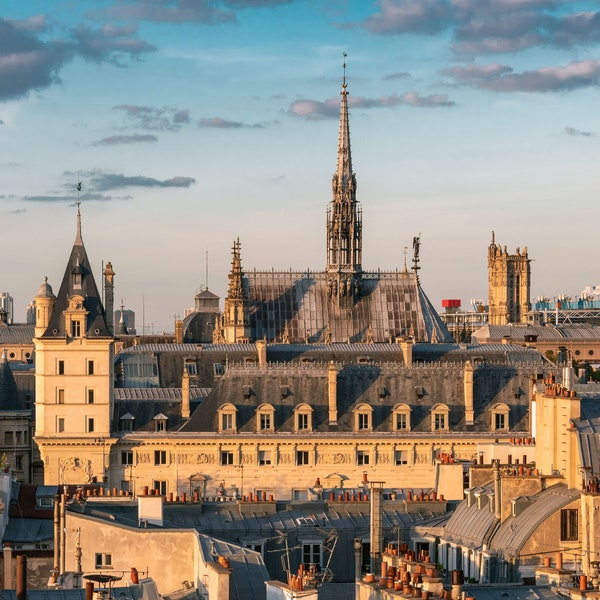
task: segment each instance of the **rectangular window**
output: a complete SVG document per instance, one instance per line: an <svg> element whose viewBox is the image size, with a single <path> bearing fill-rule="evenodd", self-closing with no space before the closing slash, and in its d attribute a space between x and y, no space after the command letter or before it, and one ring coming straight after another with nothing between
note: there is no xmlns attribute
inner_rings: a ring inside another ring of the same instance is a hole
<svg viewBox="0 0 600 600"><path fill-rule="evenodd" d="M100 568L108 567L112 567L112 558L111 554L95 553L95 568L99 569Z"/></svg>
<svg viewBox="0 0 600 600"><path fill-rule="evenodd" d="M395 453L395 464L396 466L409 464L408 463L408 452L405 450L396 450Z"/></svg>
<svg viewBox="0 0 600 600"><path fill-rule="evenodd" d="M361 430L366 430L370 428L370 415L365 413L359 413L358 416L358 429Z"/></svg>
<svg viewBox="0 0 600 600"><path fill-rule="evenodd" d="M87 365L87 374L90 375L94 375L94 361L92 360L88 360Z"/></svg>
<svg viewBox="0 0 600 600"><path fill-rule="evenodd" d="M188 374L193 376L197 375L197 366L195 362L191 361L185 361L185 368Z"/></svg>
<svg viewBox="0 0 600 600"><path fill-rule="evenodd" d="M20 431L16 431L15 434L16 437L15 442L17 444L21 444L22 442L22 433L24 433Z"/></svg>
<svg viewBox="0 0 600 600"><path fill-rule="evenodd" d="M222 426L222 430L229 430L233 429L233 414L231 413L222 413L221 417Z"/></svg>
<svg viewBox="0 0 600 600"><path fill-rule="evenodd" d="M20 455L16 455L15 458L15 468L18 470L23 470L23 456Z"/></svg>
<svg viewBox="0 0 600 600"><path fill-rule="evenodd" d="M404 413L397 413L396 416L396 430L406 430L407 428L407 415Z"/></svg>
<svg viewBox="0 0 600 600"><path fill-rule="evenodd" d="M320 571L321 565L321 543L304 543L302 547L303 549L303 560L304 568L308 570L311 566L315 566L315 571Z"/></svg>
<svg viewBox="0 0 600 600"><path fill-rule="evenodd" d="M60 375L64 375L65 371L65 361L63 360L58 360L57 363L57 374Z"/></svg>
<svg viewBox="0 0 600 600"><path fill-rule="evenodd" d="M561 537L561 541L577 541L578 537L578 509L561 509Z"/></svg>
<svg viewBox="0 0 600 600"><path fill-rule="evenodd" d="M92 389L88 389L87 392L87 403L89 404L93 404L94 402L94 390Z"/></svg>
<svg viewBox="0 0 600 600"><path fill-rule="evenodd" d="M131 451L122 451L121 454L121 465L128 466L133 465L133 452Z"/></svg>
<svg viewBox="0 0 600 600"><path fill-rule="evenodd" d="M297 450L296 455L296 464L300 466L301 465L309 465L309 452L304 450Z"/></svg>
<svg viewBox="0 0 600 600"><path fill-rule="evenodd" d="M65 430L65 418L63 417L57 417L57 432L60 433L64 432Z"/></svg>
<svg viewBox="0 0 600 600"><path fill-rule="evenodd" d="M299 413L297 416L297 429L300 430L306 430L309 428L308 425L308 419L309 415L306 413Z"/></svg>
<svg viewBox="0 0 600 600"><path fill-rule="evenodd" d="M121 425L121 431L125 432L129 432L133 431L133 419L121 419L120 423Z"/></svg>
<svg viewBox="0 0 600 600"><path fill-rule="evenodd" d="M167 463L166 451L164 450L155 450L154 453L154 465L166 465Z"/></svg>
<svg viewBox="0 0 600 600"><path fill-rule="evenodd" d="M63 389L57 389L57 403L62 404L64 404L65 398L65 390Z"/></svg>
<svg viewBox="0 0 600 600"><path fill-rule="evenodd" d="M357 453L357 463L359 466L368 465L370 464L370 459L369 452L364 450L358 450Z"/></svg>
<svg viewBox="0 0 600 600"><path fill-rule="evenodd" d="M221 451L221 455L220 459L221 461L221 465L233 465L234 463L234 457L233 452L227 451Z"/></svg>
<svg viewBox="0 0 600 600"><path fill-rule="evenodd" d="M437 430L441 430L445 429L445 414L440 413L436 413L434 416L434 429Z"/></svg>
<svg viewBox="0 0 600 600"><path fill-rule="evenodd" d="M261 413L260 416L260 430L270 430L271 428L271 414L267 413Z"/></svg>
<svg viewBox="0 0 600 600"><path fill-rule="evenodd" d="M13 445L14 442L13 437L13 432L11 431L5 431L5 435L4 436L5 440L4 441L5 445Z"/></svg>
<svg viewBox="0 0 600 600"><path fill-rule="evenodd" d="M258 455L258 457L259 465L263 466L272 464L271 451L269 450L259 450Z"/></svg>
<svg viewBox="0 0 600 600"><path fill-rule="evenodd" d="M158 490L158 494L164 496L167 494L167 482L165 481L154 480L153 483L153 488L154 490Z"/></svg>
<svg viewBox="0 0 600 600"><path fill-rule="evenodd" d="M155 432L164 432L166 429L166 421L163 419L158 419L156 420L155 421Z"/></svg>
<svg viewBox="0 0 600 600"><path fill-rule="evenodd" d="M87 420L87 432L90 433L94 432L94 418L90 417L88 417Z"/></svg>
<svg viewBox="0 0 600 600"><path fill-rule="evenodd" d="M494 416L495 424L495 428L496 430L500 430L505 429L505 414L500 413L496 413Z"/></svg>
<svg viewBox="0 0 600 600"><path fill-rule="evenodd" d="M71 337L72 337L76 338L81 336L81 325L80 321L72 321L71 324Z"/></svg>

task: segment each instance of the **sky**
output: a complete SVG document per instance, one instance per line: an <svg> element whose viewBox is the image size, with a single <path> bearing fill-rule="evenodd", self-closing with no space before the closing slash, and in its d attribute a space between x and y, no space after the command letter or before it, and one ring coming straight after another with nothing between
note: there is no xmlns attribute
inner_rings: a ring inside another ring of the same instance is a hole
<svg viewBox="0 0 600 600"><path fill-rule="evenodd" d="M341 84L345 59L349 97L352 158L363 215L363 269L402 269L407 247L410 266L413 236L421 235L421 284L438 311L443 298L459 298L467 310L472 298L487 301L487 249L494 230L496 242L512 251L526 246L532 262L532 295L578 294L585 286L600 284L596 268L600 145L600 2L572 0L45 0L0 0L0 290L14 296L15 323L25 321L25 310L46 275L56 294L76 233L78 181L84 243L100 287L102 264L111 260L115 273L115 302L135 311L138 333L170 332L198 291L206 287L225 299L233 241L240 238L243 269L324 270L326 255L325 223L336 159Z"/></svg>

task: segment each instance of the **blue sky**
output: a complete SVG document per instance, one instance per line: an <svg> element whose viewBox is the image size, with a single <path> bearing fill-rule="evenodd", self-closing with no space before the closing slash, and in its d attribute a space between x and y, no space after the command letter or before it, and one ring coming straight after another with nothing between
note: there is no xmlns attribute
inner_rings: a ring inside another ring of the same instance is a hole
<svg viewBox="0 0 600 600"><path fill-rule="evenodd" d="M494 229L497 242L512 251L527 245L532 262L532 295L576 294L587 285L600 284L594 264L597 252L598 164L600 157L600 2L533 0L177 0L0 1L0 252L0 290L13 294L17 322L46 274L56 291L75 235L76 182L82 180L83 237L98 278L103 260L111 260L116 274L116 298L137 313L138 330L143 318L149 331L173 330L173 317L192 304L195 291L205 285L224 299L233 240L241 238L243 268L323 269L325 262L325 217L335 165L343 55L346 51L353 160L363 212L363 268L402 268L405 248L421 233L421 282L437 308L442 298L487 299L487 247Z"/></svg>

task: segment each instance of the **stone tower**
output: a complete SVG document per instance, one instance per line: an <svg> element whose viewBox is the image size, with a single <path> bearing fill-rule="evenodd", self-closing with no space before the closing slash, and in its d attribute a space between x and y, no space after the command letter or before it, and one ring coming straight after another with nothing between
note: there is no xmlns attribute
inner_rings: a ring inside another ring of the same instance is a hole
<svg viewBox="0 0 600 600"><path fill-rule="evenodd" d="M76 236L57 297L53 299L51 289L45 281L36 297L36 310L39 310L34 341L36 353L36 366L35 439L44 462L44 484L80 484L103 480L107 472L110 447L115 440L110 440L110 429L114 396L113 387L114 339L108 328L106 317L81 236L81 216L78 208Z"/></svg>
<svg viewBox="0 0 600 600"><path fill-rule="evenodd" d="M352 170L346 78L345 73L346 66L344 62L344 75L342 83L337 167L332 179L332 200L327 212L327 288L329 298L341 308L351 308L360 294L362 267L362 213L356 198L356 177Z"/></svg>
<svg viewBox="0 0 600 600"><path fill-rule="evenodd" d="M496 244L494 234L492 231L492 240L488 250L488 269L489 291L488 295L489 309L489 325L504 325L510 323L525 323L527 319L527 313L530 309L530 260L527 253L527 246L521 251L518 247L514 254L509 254L506 247L503 248Z"/></svg>
<svg viewBox="0 0 600 600"><path fill-rule="evenodd" d="M234 243L232 250L232 260L231 269L229 275L229 284L228 293L224 301L224 310L222 327L224 340L227 343L241 343L248 342L250 333L248 318L248 301L243 282L243 272L241 262L241 246L239 238Z"/></svg>

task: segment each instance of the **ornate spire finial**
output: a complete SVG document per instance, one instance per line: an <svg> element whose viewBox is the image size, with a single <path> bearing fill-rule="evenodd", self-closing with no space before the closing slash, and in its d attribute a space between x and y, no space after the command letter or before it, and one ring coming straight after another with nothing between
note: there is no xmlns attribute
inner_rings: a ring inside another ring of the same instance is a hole
<svg viewBox="0 0 600 600"><path fill-rule="evenodd" d="M77 229L76 234L75 245L82 245L81 224L80 202L79 195L82 188L82 182L79 180L76 186L77 192L77 203L76 201L77 209Z"/></svg>
<svg viewBox="0 0 600 600"><path fill-rule="evenodd" d="M345 51L343 54L344 59L343 66L343 86L345 89L347 85L346 80L346 70L347 64L346 62L347 54Z"/></svg>

